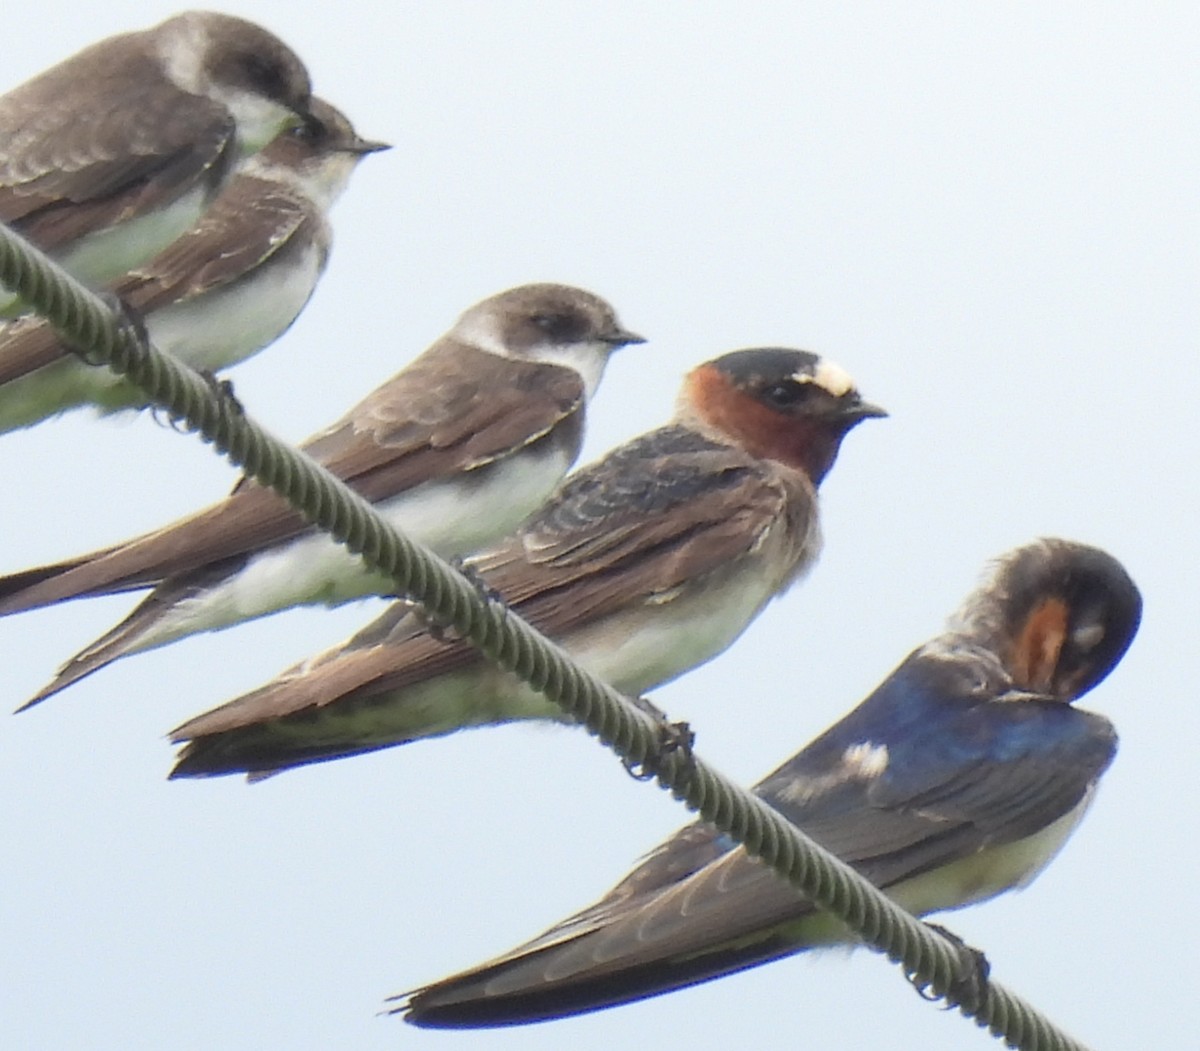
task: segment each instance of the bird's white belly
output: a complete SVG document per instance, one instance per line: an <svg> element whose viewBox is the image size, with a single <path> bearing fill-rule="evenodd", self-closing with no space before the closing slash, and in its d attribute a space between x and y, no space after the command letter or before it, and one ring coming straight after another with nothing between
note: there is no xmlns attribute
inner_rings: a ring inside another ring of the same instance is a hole
<svg viewBox="0 0 1200 1051"><path fill-rule="evenodd" d="M359 558L325 535L314 532L253 557L240 571L199 596L182 601L139 640L139 649L147 649L198 631L214 630L296 605L313 604L335 605L368 595L394 593L394 587L387 578L368 570ZM469 553L512 531L552 491L570 464L563 452L549 452L533 460L504 461L479 470L479 481L430 482L416 487L377 506L391 524L444 557Z"/></svg>
<svg viewBox="0 0 1200 1051"><path fill-rule="evenodd" d="M710 579L706 587L686 589L677 594L644 600L558 641L586 669L628 697L637 697L716 657L736 640L767 603L800 577L807 566L793 567L777 557L772 536L763 548L743 558L731 573ZM563 719L562 710L542 694L508 676L489 690L478 689L462 700L461 726L524 719Z"/></svg>
<svg viewBox="0 0 1200 1051"><path fill-rule="evenodd" d="M1034 879L1059 851L1084 814L1094 794L1094 787L1073 810L1035 834L1014 842L988 848L944 867L896 885L887 891L888 895L905 909L917 915L961 907L986 900L1004 891L1025 886Z"/></svg>
<svg viewBox="0 0 1200 1051"><path fill-rule="evenodd" d="M633 695L658 687L720 654L737 639L767 603L781 591L780 570L773 559L753 558L727 578L710 582L709 586L660 603L648 602L590 628L573 634L566 644L578 661L591 671L621 691Z"/></svg>
<svg viewBox="0 0 1200 1051"><path fill-rule="evenodd" d="M149 261L163 249L175 241L194 225L210 202L212 190L206 185L199 185L164 208L86 235L59 257L61 264L78 279L93 286L103 285Z"/></svg>
<svg viewBox="0 0 1200 1051"><path fill-rule="evenodd" d="M309 247L300 259L291 256L284 265L274 265L269 261L254 274L200 297L154 311L146 321L153 344L159 349L172 354L197 369L216 371L235 365L278 339L292 324L311 296L321 272L321 254L315 245Z"/></svg>
<svg viewBox="0 0 1200 1051"><path fill-rule="evenodd" d="M144 320L153 346L200 370L218 371L239 363L275 341L288 329L310 298L321 272L321 253L311 245L297 265L281 266L264 265L255 275L196 298L154 310ZM0 433L34 423L48 416L91 402L102 413L143 405L146 400L140 391L108 367L86 365L72 355L6 384L0 404Z"/></svg>
<svg viewBox="0 0 1200 1051"><path fill-rule="evenodd" d="M664 605L644 605L572 635L563 646L587 670L633 698L712 658L732 643L775 591L775 580L762 573L748 573L698 594ZM467 672L448 675L399 691L395 705L378 712L380 735L396 740L439 735L468 727L531 719L567 720L562 708L512 675L482 663Z"/></svg>
<svg viewBox="0 0 1200 1051"><path fill-rule="evenodd" d="M907 911L917 916L963 907L986 900L1008 890L1026 886L1039 874L1063 846L1089 806L1094 792L1094 787L1073 810L1035 834L1014 842L987 848L950 864L894 885L885 891L886 895ZM851 943L855 940L844 925L829 914L819 912L805 915L793 926L793 936L800 947L814 947Z"/></svg>

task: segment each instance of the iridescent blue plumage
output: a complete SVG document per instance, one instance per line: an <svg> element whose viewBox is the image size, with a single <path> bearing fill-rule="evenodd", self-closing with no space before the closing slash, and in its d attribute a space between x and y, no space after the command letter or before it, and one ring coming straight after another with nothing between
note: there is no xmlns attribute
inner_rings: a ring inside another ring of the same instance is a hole
<svg viewBox="0 0 1200 1051"><path fill-rule="evenodd" d="M1074 828L1116 752L1116 734L1109 720L1071 705L1115 667L1136 634L1141 607L1138 591L1120 564L1099 550L1062 540L1041 540L1001 558L993 575L971 595L943 633L911 653L860 705L757 785L757 794L917 915L962 906L1027 883L1048 863ZM696 822L657 848L601 901L494 961L418 991L402 1009L414 1024L451 1027L519 1024L587 1011L655 995L830 942L851 940L849 933L713 828Z"/></svg>

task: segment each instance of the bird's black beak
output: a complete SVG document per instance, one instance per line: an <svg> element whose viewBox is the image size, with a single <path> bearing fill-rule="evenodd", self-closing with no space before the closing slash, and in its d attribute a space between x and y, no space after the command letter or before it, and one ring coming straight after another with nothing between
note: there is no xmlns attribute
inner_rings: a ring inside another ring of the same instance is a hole
<svg viewBox="0 0 1200 1051"><path fill-rule="evenodd" d="M369 140L360 138L346 147L347 151L353 153L362 155L389 150L392 148L392 144L376 140Z"/></svg>
<svg viewBox="0 0 1200 1051"><path fill-rule="evenodd" d="M626 346L641 344L647 342L646 338L624 329L617 329L612 332L604 335L602 339L616 349Z"/></svg>

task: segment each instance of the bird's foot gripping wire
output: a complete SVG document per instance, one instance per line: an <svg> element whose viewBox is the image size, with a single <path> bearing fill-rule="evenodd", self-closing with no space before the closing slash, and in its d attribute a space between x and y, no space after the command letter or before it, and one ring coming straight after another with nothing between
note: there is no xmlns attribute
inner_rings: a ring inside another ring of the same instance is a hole
<svg viewBox="0 0 1200 1051"><path fill-rule="evenodd" d="M461 641L462 636L449 622L439 618L424 606L410 599L403 599L410 607L408 614L414 618L424 632L437 643L450 644Z"/></svg>
<svg viewBox="0 0 1200 1051"><path fill-rule="evenodd" d="M953 945L959 956L957 973L942 994L935 993L929 983L919 980L911 971L906 976L920 997L929 1001L935 1001L945 996L951 1001L946 1007L961 1006L974 1010L982 1004L987 995L990 964L983 952L969 945L959 936L939 924L926 923L927 927Z"/></svg>
<svg viewBox="0 0 1200 1051"><path fill-rule="evenodd" d="M223 412L232 417L245 417L244 406L237 397L231 380L221 378L210 369L197 370L197 375L201 378L220 403ZM167 426L179 433L187 433L190 429L185 423L183 417L177 415L169 410L154 404L150 409L151 416L159 425Z"/></svg>
<svg viewBox="0 0 1200 1051"><path fill-rule="evenodd" d="M666 760L678 754L686 768L694 765L694 752L695 734L688 723L684 721L673 722L668 720L666 713L644 697L639 697L633 700L634 705L652 717L656 721L658 738L653 751L639 762L623 760L623 765L627 773L636 780L643 781L655 779L663 773Z"/></svg>
<svg viewBox="0 0 1200 1051"><path fill-rule="evenodd" d="M150 342L149 334L143 315L118 295L111 292L100 292L100 297L110 309L116 320L118 328L125 337L125 342L134 344L140 351L148 347ZM98 367L109 365L107 358L88 348L79 348L76 352L82 361L89 366Z"/></svg>
<svg viewBox="0 0 1200 1051"><path fill-rule="evenodd" d="M117 327L122 336L111 361L95 352L85 348L78 352L82 361L91 367L111 366L118 372L124 371L123 366L136 367L146 362L151 348L150 335L143 315L116 293L101 291L100 296L114 316ZM160 405L147 402L151 418L159 425L169 427L180 434L187 430L174 415Z"/></svg>
<svg viewBox="0 0 1200 1051"><path fill-rule="evenodd" d="M199 374L210 388L224 404L228 406L236 416L245 416L244 406L236 396L234 386L231 380L219 377L212 370L204 369Z"/></svg>
<svg viewBox="0 0 1200 1051"><path fill-rule="evenodd" d="M492 587L487 580L474 565L466 561L463 556L455 555L449 561L450 565L469 583L477 594L490 606L497 606L507 613L508 606L506 601L499 591Z"/></svg>
<svg viewBox="0 0 1200 1051"><path fill-rule="evenodd" d="M468 563L460 556L454 556L447 561L466 580L481 599L490 607L498 607L506 614L509 607L501 594L491 586L475 567ZM451 643L460 641L462 637L450 624L439 619L424 607L416 603L411 603L411 613L418 621L425 632L436 641L444 643Z"/></svg>

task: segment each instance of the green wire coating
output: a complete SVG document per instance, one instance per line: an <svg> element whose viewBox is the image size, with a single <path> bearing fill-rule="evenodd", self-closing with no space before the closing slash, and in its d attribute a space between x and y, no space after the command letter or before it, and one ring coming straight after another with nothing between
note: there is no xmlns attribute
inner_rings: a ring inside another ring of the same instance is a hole
<svg viewBox="0 0 1200 1051"><path fill-rule="evenodd" d="M149 346L133 324L124 323L109 303L83 286L17 234L0 224L0 281L46 319L90 362L103 362L142 389L150 400L199 435L260 483L274 489L310 521L397 582L398 590L423 605L437 623L452 627L490 659L536 687L617 754L630 767L652 770L659 783L704 819L739 842L817 904L842 920L864 943L901 964L913 983L1020 1051L1087 1051L1086 1047L1060 1031L1014 994L991 981L981 990L969 980L974 969L967 952L894 904L850 867L820 847L768 805L713 770L687 749L664 748L670 728L573 663L566 653L512 613L485 599L460 573L386 523L363 498L306 455L271 436L245 414L229 388L186 367Z"/></svg>

